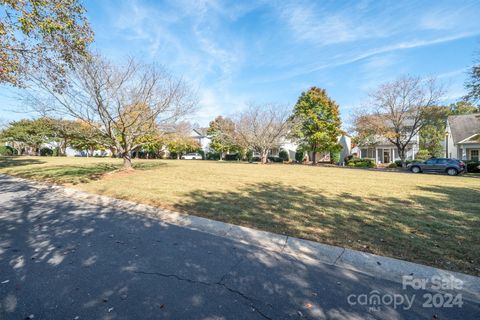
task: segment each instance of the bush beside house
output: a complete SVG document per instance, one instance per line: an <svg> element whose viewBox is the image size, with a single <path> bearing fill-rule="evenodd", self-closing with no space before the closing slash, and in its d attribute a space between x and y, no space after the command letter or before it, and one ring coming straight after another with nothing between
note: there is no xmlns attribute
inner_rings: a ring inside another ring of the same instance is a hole
<svg viewBox="0 0 480 320"><path fill-rule="evenodd" d="M375 160L376 159L366 158L352 158L348 160L347 165L347 166L352 167L361 167L372 168L376 167Z"/></svg>
<svg viewBox="0 0 480 320"><path fill-rule="evenodd" d="M18 154L17 150L9 146L0 146L0 156L9 156L18 155Z"/></svg>
<svg viewBox="0 0 480 320"><path fill-rule="evenodd" d="M466 161L467 171L467 172L474 173L480 173L480 161Z"/></svg>
<svg viewBox="0 0 480 320"><path fill-rule="evenodd" d="M432 157L431 156L428 150L422 149L420 150L419 150L415 156L416 159L414 160L421 161L425 161Z"/></svg>
<svg viewBox="0 0 480 320"><path fill-rule="evenodd" d="M48 148L41 148L40 151L40 156L53 156L54 152L52 149Z"/></svg>
<svg viewBox="0 0 480 320"><path fill-rule="evenodd" d="M279 158L284 162L290 161L289 160L289 156L287 151L282 149L283 150L280 150L278 157Z"/></svg>

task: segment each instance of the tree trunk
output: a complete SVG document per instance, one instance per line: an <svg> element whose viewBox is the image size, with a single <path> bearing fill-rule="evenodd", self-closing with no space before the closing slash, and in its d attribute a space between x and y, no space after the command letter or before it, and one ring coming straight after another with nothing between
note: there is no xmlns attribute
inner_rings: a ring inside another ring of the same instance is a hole
<svg viewBox="0 0 480 320"><path fill-rule="evenodd" d="M317 152L315 151L313 151L312 156L312 165L316 165L317 161Z"/></svg>
<svg viewBox="0 0 480 320"><path fill-rule="evenodd" d="M114 158L118 157L117 156L116 151L116 149L112 147L113 148L110 148L111 153L111 157Z"/></svg>
<svg viewBox="0 0 480 320"><path fill-rule="evenodd" d="M123 162L122 170L133 170L131 159L130 153L128 152L126 152L122 154Z"/></svg>
<svg viewBox="0 0 480 320"><path fill-rule="evenodd" d="M405 158L406 158L405 154L405 150L404 148L400 148L397 146L398 151L401 162L401 166L404 168L406 167L406 163Z"/></svg>
<svg viewBox="0 0 480 320"><path fill-rule="evenodd" d="M266 164L268 159L268 152L266 151L262 151L261 156L261 160L262 164Z"/></svg>
<svg viewBox="0 0 480 320"><path fill-rule="evenodd" d="M63 145L59 148L60 154L58 155L62 156L66 156L66 150L68 143L68 141L65 137L63 143Z"/></svg>

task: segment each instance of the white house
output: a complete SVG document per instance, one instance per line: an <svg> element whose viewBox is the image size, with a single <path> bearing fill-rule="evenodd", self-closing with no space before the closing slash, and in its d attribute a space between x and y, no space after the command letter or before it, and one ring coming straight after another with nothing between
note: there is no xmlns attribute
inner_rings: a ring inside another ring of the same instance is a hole
<svg viewBox="0 0 480 320"><path fill-rule="evenodd" d="M354 151L358 152L358 156L361 158L368 158L375 159L376 163L391 163L396 161L400 159L397 147L386 139L382 137L376 137L368 143L359 144ZM414 160L415 156L419 149L419 135L417 134L413 136L406 148L406 160Z"/></svg>
<svg viewBox="0 0 480 320"><path fill-rule="evenodd" d="M337 138L338 143L342 146L340 158L340 162L343 162L343 159L348 156L351 152L351 138L346 135L342 135ZM295 156L298 146L295 142L290 140L286 139L280 146L278 150L284 150L288 152L290 159L295 159ZM318 152L317 155L317 161L322 162L326 162L330 161L330 152ZM309 153L309 158L312 159L312 152Z"/></svg>
<svg viewBox="0 0 480 320"><path fill-rule="evenodd" d="M449 158L454 158L462 160L470 160L479 161L480 145L480 113L473 114L449 116L447 120L446 132L445 155Z"/></svg>
<svg viewBox="0 0 480 320"><path fill-rule="evenodd" d="M211 140L207 135L207 128L194 128L191 133L191 137L200 144L201 148L205 153L210 152L210 146Z"/></svg>

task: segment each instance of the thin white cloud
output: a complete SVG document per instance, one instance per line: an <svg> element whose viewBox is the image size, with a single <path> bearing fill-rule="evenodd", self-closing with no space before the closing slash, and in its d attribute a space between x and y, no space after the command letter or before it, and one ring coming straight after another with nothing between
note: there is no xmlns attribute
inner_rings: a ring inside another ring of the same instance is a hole
<svg viewBox="0 0 480 320"><path fill-rule="evenodd" d="M390 19L385 19L380 16L372 21L368 7L365 3L354 3L342 4L338 2L316 2L295 1L291 2L277 4L280 18L284 20L292 33L295 41L307 41L320 46L324 46L343 43L360 41L366 39L383 38L398 32L400 28L401 23Z"/></svg>
<svg viewBox="0 0 480 320"><path fill-rule="evenodd" d="M280 81L316 72L324 69L338 67L361 61L368 58L382 54L389 53L401 50L405 50L434 45L466 38L472 37L480 34L480 30L478 31L461 33L455 35L425 40L421 40L405 41L373 49L354 55L346 56L342 57L338 56L333 61L321 64L311 64L290 72L278 77L257 81L257 83L264 83Z"/></svg>

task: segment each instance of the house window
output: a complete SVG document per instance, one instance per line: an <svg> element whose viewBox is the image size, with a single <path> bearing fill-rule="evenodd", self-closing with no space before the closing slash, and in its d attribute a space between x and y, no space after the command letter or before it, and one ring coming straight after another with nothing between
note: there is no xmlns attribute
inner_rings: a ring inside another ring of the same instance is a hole
<svg viewBox="0 0 480 320"><path fill-rule="evenodd" d="M479 151L478 149L476 150L470 150L470 156L471 160L475 161L479 161Z"/></svg>

